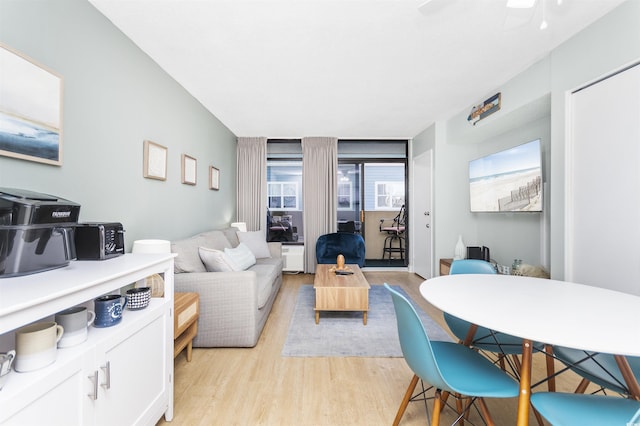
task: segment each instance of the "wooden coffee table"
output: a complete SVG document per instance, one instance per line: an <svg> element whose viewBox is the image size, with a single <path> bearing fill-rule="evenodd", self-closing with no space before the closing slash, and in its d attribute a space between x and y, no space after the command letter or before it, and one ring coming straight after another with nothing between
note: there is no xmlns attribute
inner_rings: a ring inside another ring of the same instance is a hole
<svg viewBox="0 0 640 426"><path fill-rule="evenodd" d="M363 324L367 325L368 297L370 285L365 278L357 264L353 264L345 265L345 269L354 272L350 275L339 275L335 273L335 265L327 264L317 264L316 269L314 283L314 287L316 295L315 310L315 316L316 324L319 324L319 319L320 311L363 311Z"/></svg>

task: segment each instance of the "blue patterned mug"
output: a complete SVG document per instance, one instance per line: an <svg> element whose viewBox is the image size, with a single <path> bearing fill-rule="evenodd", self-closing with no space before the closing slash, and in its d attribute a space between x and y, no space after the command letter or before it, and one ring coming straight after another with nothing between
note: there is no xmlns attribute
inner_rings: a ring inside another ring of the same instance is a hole
<svg viewBox="0 0 640 426"><path fill-rule="evenodd" d="M118 324L122 318L122 313L129 299L125 296L112 294L103 296L102 296L94 300L94 307L95 315L94 326L99 328L112 326Z"/></svg>

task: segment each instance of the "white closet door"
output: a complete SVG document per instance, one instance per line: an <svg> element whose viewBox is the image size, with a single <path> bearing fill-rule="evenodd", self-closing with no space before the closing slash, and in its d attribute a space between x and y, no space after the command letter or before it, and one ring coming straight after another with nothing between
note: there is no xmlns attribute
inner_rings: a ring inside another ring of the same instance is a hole
<svg viewBox="0 0 640 426"><path fill-rule="evenodd" d="M571 281L607 288L640 295L640 66L636 66L574 93L572 99L571 137L567 154L567 241L566 278Z"/></svg>

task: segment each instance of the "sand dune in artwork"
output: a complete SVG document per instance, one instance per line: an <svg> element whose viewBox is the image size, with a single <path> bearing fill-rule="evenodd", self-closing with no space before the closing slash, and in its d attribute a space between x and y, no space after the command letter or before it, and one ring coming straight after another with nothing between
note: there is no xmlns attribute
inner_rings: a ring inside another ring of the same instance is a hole
<svg viewBox="0 0 640 426"><path fill-rule="evenodd" d="M517 191L520 187L525 187L541 175L541 169L535 169L488 177L475 181L471 182L470 189L471 211L499 211L499 200L511 196L511 191ZM531 198L530 202L522 204L516 209L511 211L540 211L542 206L541 191L536 196Z"/></svg>

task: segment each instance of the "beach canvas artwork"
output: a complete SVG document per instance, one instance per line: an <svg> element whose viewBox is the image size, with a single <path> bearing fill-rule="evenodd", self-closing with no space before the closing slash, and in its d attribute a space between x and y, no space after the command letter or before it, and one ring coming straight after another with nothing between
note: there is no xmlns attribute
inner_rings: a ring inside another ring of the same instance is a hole
<svg viewBox="0 0 640 426"><path fill-rule="evenodd" d="M62 78L4 46L0 45L0 155L57 165L62 165L61 150L61 112Z"/></svg>
<svg viewBox="0 0 640 426"><path fill-rule="evenodd" d="M469 162L470 192L470 206L472 212L542 212L542 172L540 140L536 140Z"/></svg>

